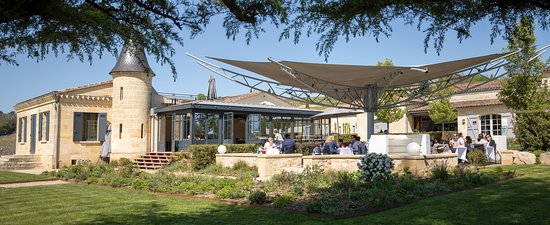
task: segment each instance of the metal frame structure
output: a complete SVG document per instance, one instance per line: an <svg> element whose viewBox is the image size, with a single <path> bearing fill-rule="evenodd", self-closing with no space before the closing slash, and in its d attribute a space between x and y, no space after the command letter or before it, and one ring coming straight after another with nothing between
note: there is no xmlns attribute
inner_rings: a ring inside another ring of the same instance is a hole
<svg viewBox="0 0 550 225"><path fill-rule="evenodd" d="M491 60L455 71L431 80L398 86L392 85L395 80L401 77L404 71L411 70L423 73L429 73L428 68L422 66L405 68L391 73L378 79L374 84L363 87L353 87L329 82L298 71L287 65L270 57L269 61L277 64L283 72L304 86L297 87L279 82L245 75L213 64L190 54L186 53L200 65L213 72L225 78L255 90L276 95L280 97L300 102L325 106L350 109L361 109L367 112L367 133L368 139L374 132L374 113L379 109L419 105L453 95L466 92L470 89L475 88L502 77L508 73L502 68L509 64L508 58L519 53L521 49ZM490 73L487 81L479 83L473 83L475 76ZM550 45L539 48L530 60L536 58L543 54ZM434 95L438 92L448 88L459 89L445 95ZM464 82L468 85L463 86Z"/></svg>

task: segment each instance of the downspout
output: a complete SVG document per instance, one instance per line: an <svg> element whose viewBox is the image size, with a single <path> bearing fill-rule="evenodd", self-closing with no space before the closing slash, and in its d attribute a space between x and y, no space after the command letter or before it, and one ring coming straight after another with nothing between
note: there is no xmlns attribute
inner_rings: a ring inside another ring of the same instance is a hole
<svg viewBox="0 0 550 225"><path fill-rule="evenodd" d="M55 104L57 121L56 122L56 128L55 147L55 152L54 156L55 160L55 169L59 169L60 165L59 161L60 149L60 140L61 120L61 112L60 99L60 95L57 93L55 93Z"/></svg>
<svg viewBox="0 0 550 225"><path fill-rule="evenodd" d="M155 128L155 115L154 110L156 109L152 107L151 109L150 107L150 118L151 116L150 130L149 134L150 138L150 152L156 152L158 151L154 151L154 140L156 135L154 135L155 133L154 126Z"/></svg>

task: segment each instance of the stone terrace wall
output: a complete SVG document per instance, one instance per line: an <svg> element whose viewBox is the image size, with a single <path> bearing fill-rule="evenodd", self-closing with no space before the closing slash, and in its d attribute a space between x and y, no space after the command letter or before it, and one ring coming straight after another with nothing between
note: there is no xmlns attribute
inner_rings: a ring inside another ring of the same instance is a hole
<svg viewBox="0 0 550 225"><path fill-rule="evenodd" d="M399 172L403 171L406 168L414 174L422 176L427 175L427 173L437 165L446 165L449 167L454 167L458 165L458 159L456 153L449 153L447 154L438 154L426 155L422 156L420 155L416 156L406 155L388 155L393 159L394 165L394 171Z"/></svg>
<svg viewBox="0 0 550 225"><path fill-rule="evenodd" d="M250 166L258 166L259 177L267 178L280 173L285 169L299 167L312 167L316 166L323 170L354 172L358 170L358 163L362 155L326 155L304 156L300 154L269 155L248 153L232 153L228 154L216 154L216 163L226 167L231 167L238 161L244 161ZM406 167L412 173L423 176L427 175L428 171L436 166L445 164L449 167L457 166L458 160L457 155L453 153L447 154L436 154L423 156L399 155L390 155L395 165L394 172L402 172Z"/></svg>
<svg viewBox="0 0 550 225"><path fill-rule="evenodd" d="M261 154L257 156L257 162L259 177L270 177L276 174L280 174L285 168L292 167L302 167L302 154L285 154L275 155Z"/></svg>
<svg viewBox="0 0 550 225"><path fill-rule="evenodd" d="M303 167L312 167L316 166L320 169L324 171L326 170L354 172L358 170L357 164L359 160L364 155L317 155L313 156L303 156Z"/></svg>
<svg viewBox="0 0 550 225"><path fill-rule="evenodd" d="M232 167L236 162L240 161L244 161L249 167L257 166L257 159L258 154L250 153L229 153L225 154L216 154L216 163L221 165L225 167Z"/></svg>

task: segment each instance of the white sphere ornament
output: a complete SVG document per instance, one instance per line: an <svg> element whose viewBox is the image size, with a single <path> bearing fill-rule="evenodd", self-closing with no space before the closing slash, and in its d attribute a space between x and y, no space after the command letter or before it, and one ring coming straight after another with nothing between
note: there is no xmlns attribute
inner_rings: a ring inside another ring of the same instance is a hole
<svg viewBox="0 0 550 225"><path fill-rule="evenodd" d="M218 153L221 154L225 154L227 150L226 146L224 145L219 145L219 147L217 149Z"/></svg>
<svg viewBox="0 0 550 225"><path fill-rule="evenodd" d="M415 142L413 142L409 143L406 147L407 153L410 154L419 154L421 149L420 150L420 146L419 144Z"/></svg>

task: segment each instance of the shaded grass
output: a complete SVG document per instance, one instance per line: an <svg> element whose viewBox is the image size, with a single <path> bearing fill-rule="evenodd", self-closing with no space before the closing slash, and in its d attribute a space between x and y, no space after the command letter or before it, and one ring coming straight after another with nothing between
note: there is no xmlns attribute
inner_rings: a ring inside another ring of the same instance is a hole
<svg viewBox="0 0 550 225"><path fill-rule="evenodd" d="M4 183L21 182L25 181L44 180L49 180L53 178L43 175L39 175L23 173L8 171L0 171L0 183Z"/></svg>
<svg viewBox="0 0 550 225"><path fill-rule="evenodd" d="M504 224L550 224L550 218L547 213L550 206L550 166L523 166L507 167L503 169L516 169L521 176L517 178L464 191L435 197L383 212L344 220L332 220L268 209L230 205L197 199L177 198L131 190L78 184L17 188L13 189L0 189L0 205L4 206L0 219L3 224L336 224Z"/></svg>

